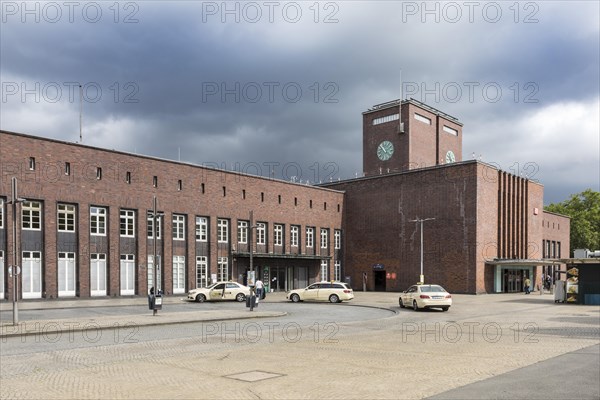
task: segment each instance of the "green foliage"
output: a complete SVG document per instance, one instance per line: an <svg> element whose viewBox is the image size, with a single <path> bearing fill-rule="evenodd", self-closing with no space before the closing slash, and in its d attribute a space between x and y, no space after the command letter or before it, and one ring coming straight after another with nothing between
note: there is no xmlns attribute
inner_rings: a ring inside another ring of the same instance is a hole
<svg viewBox="0 0 600 400"><path fill-rule="evenodd" d="M600 192L588 189L580 193L572 195L569 199L560 203L547 205L544 210L565 215L571 217L570 232L570 249L579 249L600 250Z"/></svg>

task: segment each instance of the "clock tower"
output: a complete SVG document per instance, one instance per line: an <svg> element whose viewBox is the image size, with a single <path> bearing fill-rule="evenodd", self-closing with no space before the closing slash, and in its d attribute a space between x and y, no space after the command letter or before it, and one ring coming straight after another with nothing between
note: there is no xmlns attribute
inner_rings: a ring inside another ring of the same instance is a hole
<svg viewBox="0 0 600 400"><path fill-rule="evenodd" d="M458 162L462 160L462 124L455 118L416 100L411 99L402 101L398 100L376 105L367 111L363 113L363 171L365 176L370 176Z"/></svg>

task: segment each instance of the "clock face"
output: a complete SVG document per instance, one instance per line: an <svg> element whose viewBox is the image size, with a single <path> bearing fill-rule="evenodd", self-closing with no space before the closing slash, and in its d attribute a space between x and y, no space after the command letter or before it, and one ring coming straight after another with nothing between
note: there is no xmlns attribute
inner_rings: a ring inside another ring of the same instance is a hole
<svg viewBox="0 0 600 400"><path fill-rule="evenodd" d="M448 151L446 154L446 163L451 163L455 162L455 156L453 152L452 151Z"/></svg>
<svg viewBox="0 0 600 400"><path fill-rule="evenodd" d="M392 156L394 151L394 147L392 143L389 141L382 141L377 148L377 155L380 160L384 161L389 160Z"/></svg>

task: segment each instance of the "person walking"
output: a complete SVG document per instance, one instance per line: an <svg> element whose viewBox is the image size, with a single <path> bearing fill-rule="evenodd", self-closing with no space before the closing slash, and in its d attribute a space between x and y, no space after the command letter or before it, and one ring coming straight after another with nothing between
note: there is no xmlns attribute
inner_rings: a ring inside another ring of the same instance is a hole
<svg viewBox="0 0 600 400"><path fill-rule="evenodd" d="M526 278L524 282L525 290L525 294L530 294L530 288L531 282L529 278Z"/></svg>
<svg viewBox="0 0 600 400"><path fill-rule="evenodd" d="M259 279L255 282L256 295L257 299L262 299L263 292L264 290L264 286L263 282Z"/></svg>

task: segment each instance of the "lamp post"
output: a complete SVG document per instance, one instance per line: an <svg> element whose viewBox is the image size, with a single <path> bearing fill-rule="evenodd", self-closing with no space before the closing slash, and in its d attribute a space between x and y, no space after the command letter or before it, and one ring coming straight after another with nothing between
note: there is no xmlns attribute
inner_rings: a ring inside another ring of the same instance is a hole
<svg viewBox="0 0 600 400"><path fill-rule="evenodd" d="M254 305L255 300L254 300L253 296L255 292L255 282L256 280L254 275L253 260L253 234L252 236L253 231L256 227L253 220L253 211L249 211L249 230L248 234L249 250L249 267L250 271L249 272L248 281L250 289L250 311L253 311ZM252 276L252 283L250 286L250 279Z"/></svg>
<svg viewBox="0 0 600 400"><path fill-rule="evenodd" d="M433 220L435 220L435 218L431 218L419 219L418 216L415 220L411 220L408 222L415 222L420 224L420 283L422 284L424 283L423 264L423 222Z"/></svg>
<svg viewBox="0 0 600 400"><path fill-rule="evenodd" d="M10 274L12 278L12 289L13 311L13 325L18 325L19 321L18 310L18 274L20 273L20 269L18 261L17 226L18 223L17 218L17 204L24 202L26 200L18 197L17 180L15 176L11 180L11 187L12 199L7 203L12 205L13 242L13 262L10 270Z"/></svg>
<svg viewBox="0 0 600 400"><path fill-rule="evenodd" d="M158 213L157 208L158 201L156 196L153 196L153 209L152 214L153 228L152 226L153 234L153 278L154 296L155 302L157 296L159 293L159 288L158 271L159 269L157 261L158 257L157 250L158 228L159 218L163 213ZM156 304L153 304L153 315L157 315L157 311ZM162 310L162 303L161 308Z"/></svg>

